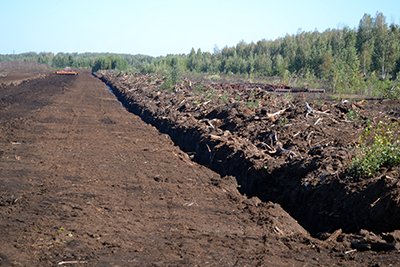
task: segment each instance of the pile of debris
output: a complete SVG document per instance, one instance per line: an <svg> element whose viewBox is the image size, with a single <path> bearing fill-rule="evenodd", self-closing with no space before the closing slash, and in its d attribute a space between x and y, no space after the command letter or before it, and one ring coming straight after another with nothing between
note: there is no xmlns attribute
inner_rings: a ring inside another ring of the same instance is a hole
<svg viewBox="0 0 400 267"><path fill-rule="evenodd" d="M219 86L224 88L228 88L240 90L245 90L250 91L256 89L261 89L270 92L280 92L289 93L287 92L298 93L302 92L305 93L325 93L325 89L315 89L303 88L293 87L286 84L274 84L252 83L235 83L231 84L227 83L223 83L219 84Z"/></svg>

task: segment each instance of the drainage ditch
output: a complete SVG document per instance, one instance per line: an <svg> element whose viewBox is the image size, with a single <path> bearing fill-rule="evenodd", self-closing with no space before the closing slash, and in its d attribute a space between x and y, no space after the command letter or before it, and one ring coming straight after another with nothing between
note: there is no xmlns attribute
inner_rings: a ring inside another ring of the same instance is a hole
<svg viewBox="0 0 400 267"><path fill-rule="evenodd" d="M398 222L400 218L399 200L400 182L389 175L384 175L363 181L352 181L339 173L319 176L318 186L312 186L312 182L306 183L303 177L309 177L311 173L315 174L321 166L319 156L324 153L322 146L308 152L309 158L288 158L287 162L273 167L260 165L257 155L249 156L248 149L255 145L247 144L249 140L240 140L235 136L231 136L228 125L223 125L216 134L213 124L211 129L195 120L188 124L193 118L186 115L182 118L177 118L175 114L166 115L158 112L162 107L156 106L152 101L158 97L159 93L155 93L152 98L140 93L141 90L133 89L121 84L119 77L94 74L99 78L111 89L113 93L127 110L141 117L143 121L157 127L159 131L168 134L175 143L184 151L194 156L193 160L212 169L222 176L235 176L240 186L239 191L249 197L256 196L265 202L270 201L278 203L307 230L315 237L324 232L332 232L338 229L342 229L346 232L357 232L364 229L378 233L389 232L399 228ZM208 118L217 118L221 120L230 112L222 108L214 110L212 114L204 115L205 121L209 122ZM338 147L333 150L339 155L342 151ZM221 142L222 138L229 141Z"/></svg>

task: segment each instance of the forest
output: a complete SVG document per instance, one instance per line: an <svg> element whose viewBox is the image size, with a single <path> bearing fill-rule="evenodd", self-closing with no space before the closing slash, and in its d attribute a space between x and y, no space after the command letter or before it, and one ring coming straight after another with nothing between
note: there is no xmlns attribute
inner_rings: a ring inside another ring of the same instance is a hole
<svg viewBox="0 0 400 267"><path fill-rule="evenodd" d="M0 55L0 62L7 61L21 61L36 62L46 64L54 68L63 68L67 66L77 69L91 69L94 71L101 69L117 69L124 71L134 70L134 66L139 62L144 61L152 62L153 57L144 55L117 54L109 53L89 53L91 52L83 53L64 53L62 52L55 54L51 52L43 52L39 53L33 52L16 54L6 55Z"/></svg>
<svg viewBox="0 0 400 267"><path fill-rule="evenodd" d="M377 13L374 17L365 13L356 29L345 26L340 29L328 29L323 32L314 31L306 32L300 30L295 34L272 40L261 40L257 42L246 43L242 40L234 47L226 46L220 50L216 45L213 53L192 49L188 55L171 55L164 57L155 58L150 62L146 61L138 62L135 67L141 72L163 74L171 73L175 69L180 73L240 74L246 76L249 81L258 77L280 77L282 83L291 83L296 82L295 86L323 87L333 92L378 96L386 96L392 98L400 98L400 85L396 79L399 75L400 69L400 26L394 23L388 24L385 16L381 13Z"/></svg>
<svg viewBox="0 0 400 267"><path fill-rule="evenodd" d="M47 64L55 68L70 66L74 68L90 68L94 71L101 69L116 69L133 72L152 73L167 76L176 75L181 76L210 74L217 78L221 75L237 75L245 77L248 82L261 77L274 77L279 78L279 82L289 84L293 86L304 86L316 88L323 88L336 93L356 94L394 98L400 98L400 86L398 82L400 73L400 26L394 22L388 23L386 17L381 13L377 12L374 16L366 14L360 19L358 27L352 28L345 26L335 29L328 29L322 32L316 30L307 32L300 30L295 34L289 35L272 40L263 39L256 42L247 43L242 40L236 46L219 48L215 45L213 53L203 52L199 49L192 48L189 54L170 55L157 57L142 55L99 53L59 53L55 54L42 52L38 54L34 52L15 55L0 55L0 62L13 60L22 61L34 61Z"/></svg>

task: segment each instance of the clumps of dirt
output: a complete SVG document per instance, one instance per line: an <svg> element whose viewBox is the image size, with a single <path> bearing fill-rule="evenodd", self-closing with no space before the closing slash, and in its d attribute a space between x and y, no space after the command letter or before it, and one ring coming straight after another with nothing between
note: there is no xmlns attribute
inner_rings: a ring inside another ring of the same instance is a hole
<svg viewBox="0 0 400 267"><path fill-rule="evenodd" d="M236 177L240 192L250 197L256 196L263 202L273 201L278 203L306 229L312 234L323 238L322 233L333 235L338 230L348 233L359 233L362 228L377 233L390 232L397 229L400 218L400 191L399 168L381 170L381 175L374 177L355 178L348 175L346 170L354 153L353 149L368 124L375 124L381 121L399 121L400 101L324 101L325 95L287 93L283 94L267 92L259 88L251 90L237 90L219 85L186 80L172 88L162 90L163 79L157 76L138 74L137 75L100 71L94 75L106 82L126 108L141 116L143 120L154 125L161 131L170 135L173 141L189 154L190 158L209 167L224 176L229 175ZM348 243L357 249L357 243Z"/></svg>

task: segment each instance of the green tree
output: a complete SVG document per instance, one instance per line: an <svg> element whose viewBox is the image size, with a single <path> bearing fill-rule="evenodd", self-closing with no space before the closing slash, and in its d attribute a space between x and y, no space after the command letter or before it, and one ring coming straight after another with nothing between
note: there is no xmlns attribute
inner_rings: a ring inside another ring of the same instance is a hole
<svg viewBox="0 0 400 267"><path fill-rule="evenodd" d="M68 63L67 63L70 67L75 68L77 67L77 62L73 55L68 55Z"/></svg>
<svg viewBox="0 0 400 267"><path fill-rule="evenodd" d="M283 55L278 54L274 57L273 64L273 75L281 77L283 76L285 71L284 60L282 56Z"/></svg>
<svg viewBox="0 0 400 267"><path fill-rule="evenodd" d="M296 38L297 43L297 47L296 54L294 60L294 69L295 71L306 70L310 68L311 51L312 45L311 33L307 32L298 32Z"/></svg>
<svg viewBox="0 0 400 267"><path fill-rule="evenodd" d="M296 55L296 51L298 50L298 46L295 35L289 35L287 34L283 40L283 42L281 46L280 54L281 54L285 61L289 71L291 72L295 72L296 71L295 67Z"/></svg>
<svg viewBox="0 0 400 267"><path fill-rule="evenodd" d="M112 61L112 69L117 69L123 71L127 71L129 67L128 64L127 60L120 57L116 58Z"/></svg>
<svg viewBox="0 0 400 267"><path fill-rule="evenodd" d="M372 16L368 14L364 14L363 18L360 20L357 32L356 39L356 47L358 51L360 62L360 67L365 77L369 73L371 69L372 57L374 49L373 26L373 20Z"/></svg>
<svg viewBox="0 0 400 267"><path fill-rule="evenodd" d="M190 53L188 57L188 61L187 66L190 71L193 71L195 69L196 61L196 53L194 48L192 48Z"/></svg>
<svg viewBox="0 0 400 267"><path fill-rule="evenodd" d="M346 27L344 30L344 38L345 44L344 48L343 55L344 62L346 66L346 71L348 86L348 88L352 88L358 90L359 90L361 85L360 82L359 70L360 62L358 58L356 46L356 34L355 30ZM358 91L353 91L354 93L358 93Z"/></svg>
<svg viewBox="0 0 400 267"><path fill-rule="evenodd" d="M388 34L388 29L385 16L381 13L377 13L374 22L373 29L374 37L374 41L375 47L374 45L373 59L372 57L373 63L373 69L379 73L383 79L387 77L387 65L388 41L389 41Z"/></svg>
<svg viewBox="0 0 400 267"><path fill-rule="evenodd" d="M392 23L389 28L387 39L386 61L386 67L387 73L391 76L396 76L396 62L400 57L400 30L399 26L393 23Z"/></svg>
<svg viewBox="0 0 400 267"><path fill-rule="evenodd" d="M39 63L45 64L45 60L42 55L39 55L38 59L37 60L38 64Z"/></svg>
<svg viewBox="0 0 400 267"><path fill-rule="evenodd" d="M198 48L195 58L195 68L196 72L201 73L203 69L203 65L204 63L203 58L203 54L200 48Z"/></svg>
<svg viewBox="0 0 400 267"><path fill-rule="evenodd" d="M48 54L47 53L44 59L44 64L45 64L49 65L50 59L50 55Z"/></svg>
<svg viewBox="0 0 400 267"><path fill-rule="evenodd" d="M331 47L329 43L328 37L326 34L322 34L318 36L317 41L313 42L311 50L310 67L313 71L315 74L316 72L320 79L321 78L327 73L329 73L330 67L331 67L331 63L330 63L332 51Z"/></svg>

